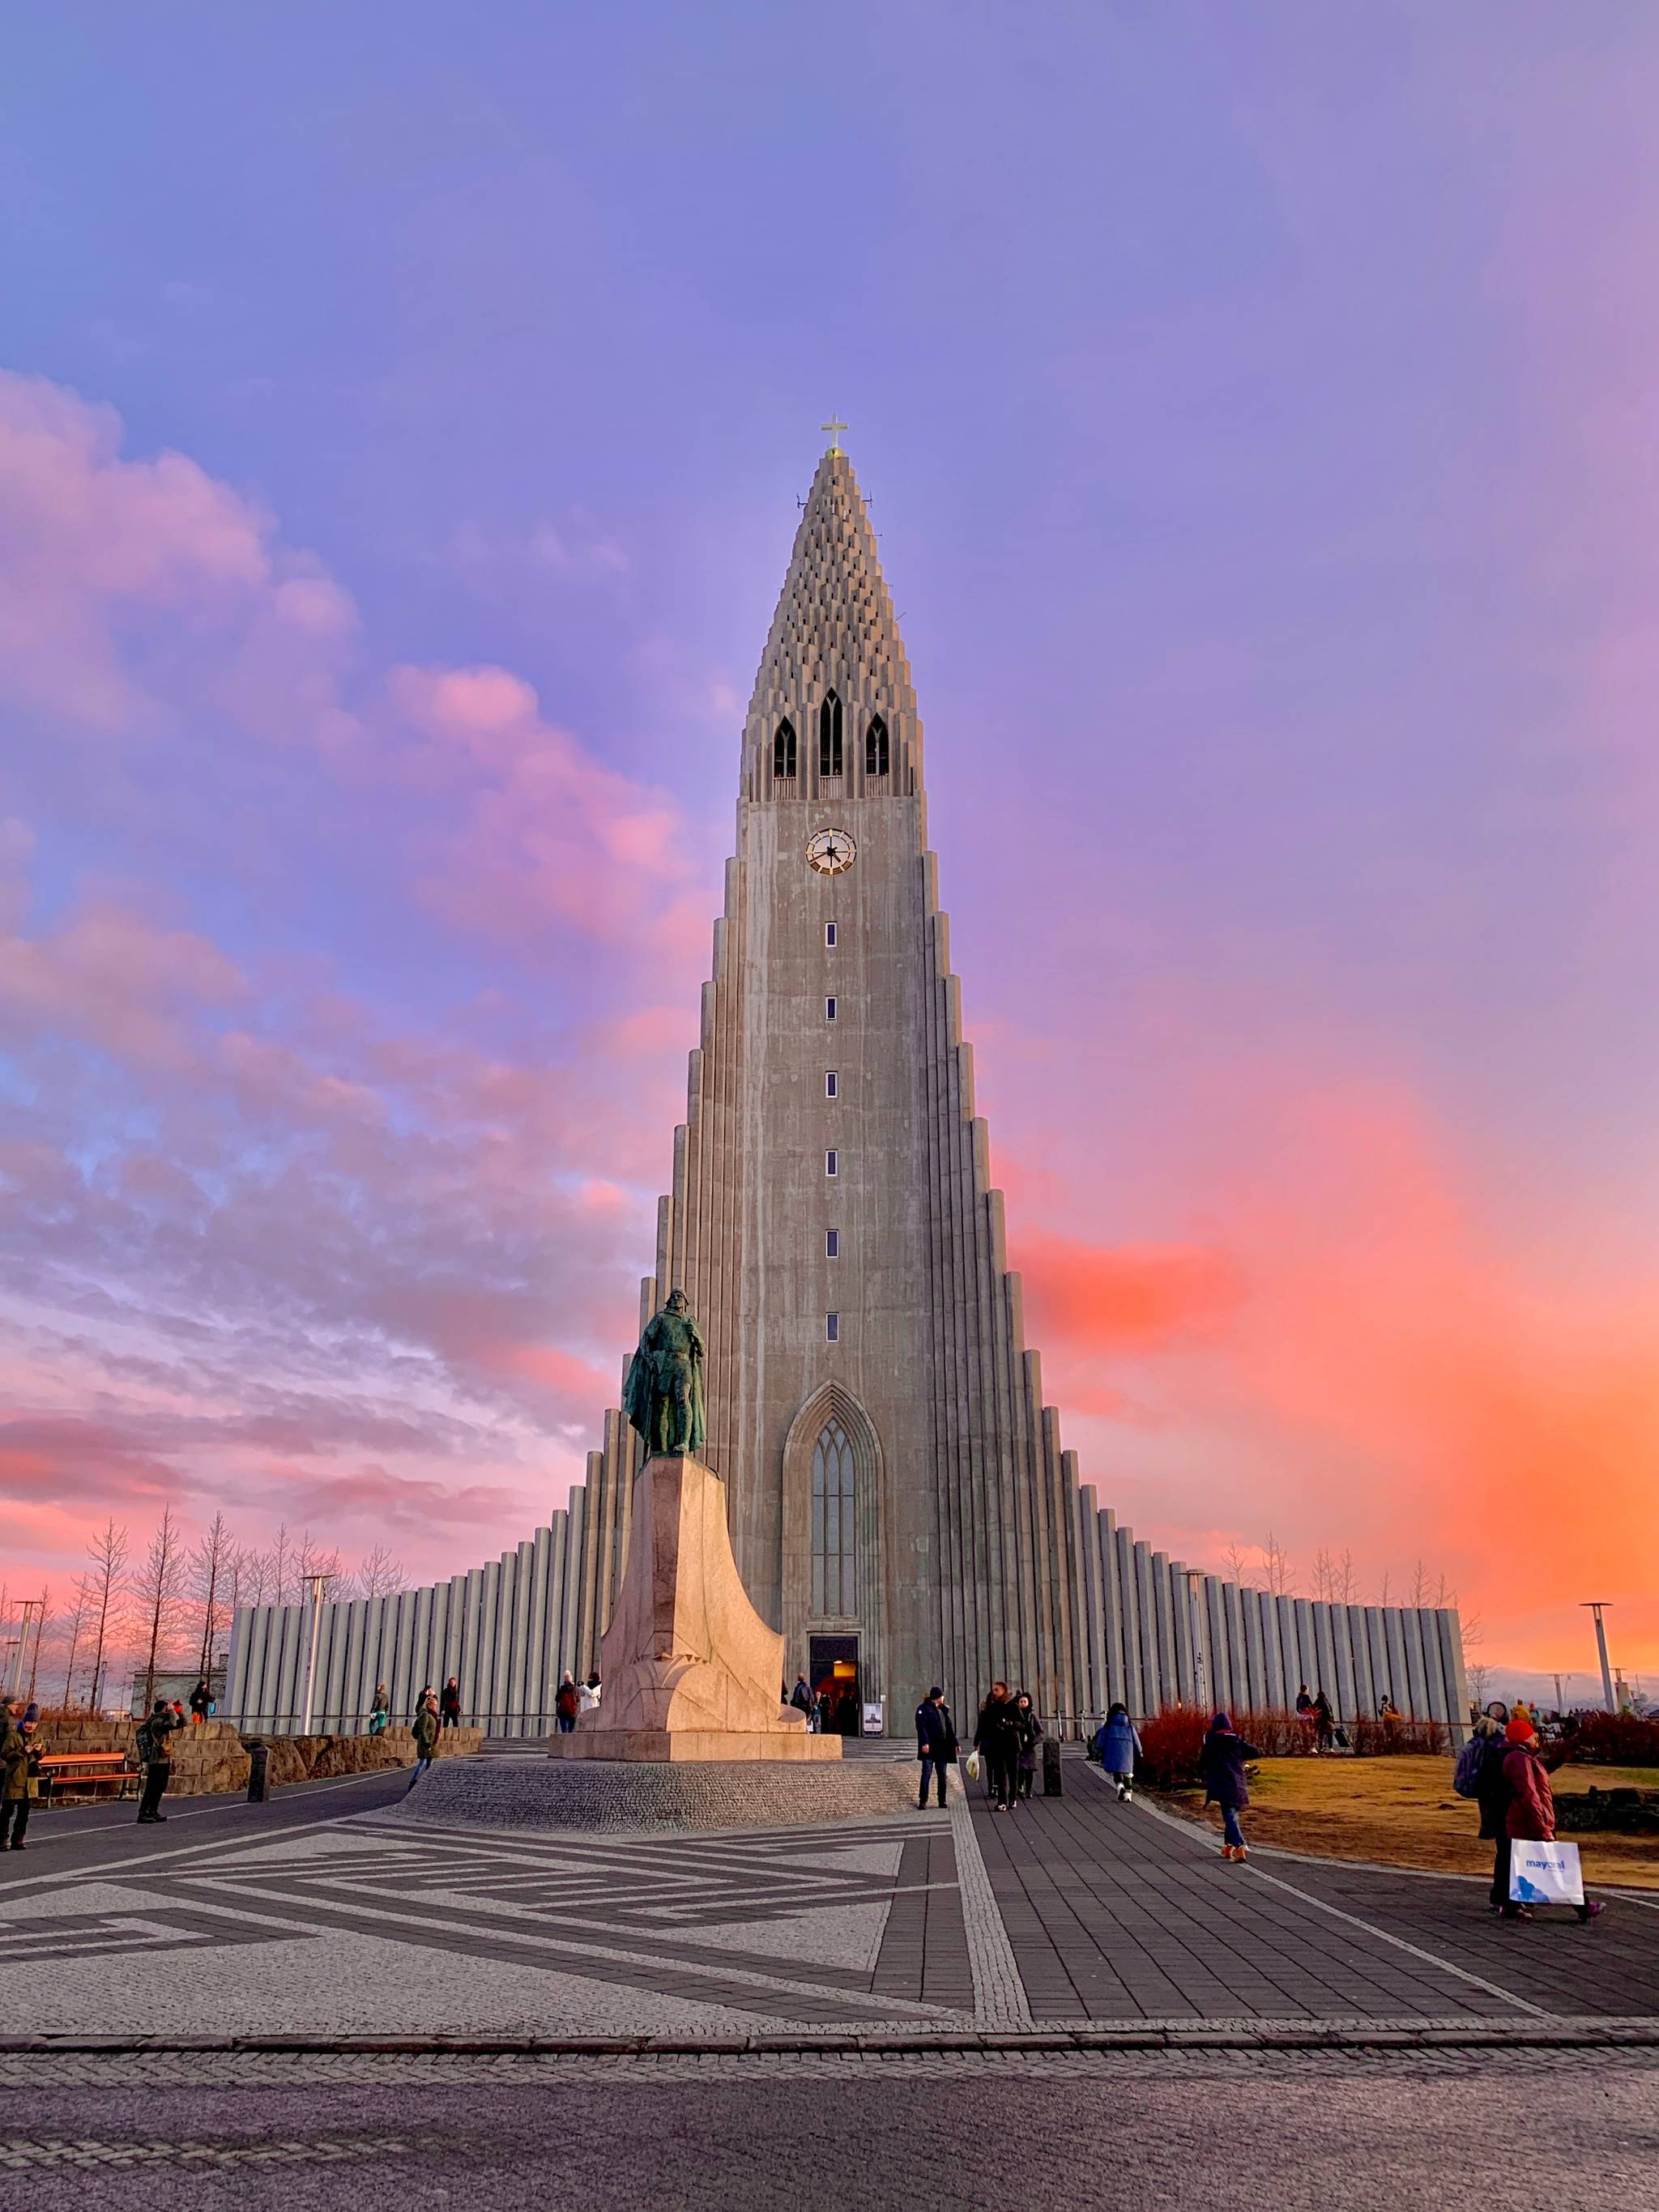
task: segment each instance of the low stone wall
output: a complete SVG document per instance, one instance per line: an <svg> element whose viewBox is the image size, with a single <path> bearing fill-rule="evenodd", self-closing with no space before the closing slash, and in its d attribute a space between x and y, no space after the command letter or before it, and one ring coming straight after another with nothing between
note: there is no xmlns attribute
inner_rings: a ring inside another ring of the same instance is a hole
<svg viewBox="0 0 1659 2212"><path fill-rule="evenodd" d="M169 1788L178 1795L228 1793L246 1790L251 1763L236 1726L230 1722L214 1719L200 1723L188 1723L173 1732L173 1772ZM45 1719L40 1724L39 1739L43 1753L64 1753L119 1751L136 1759L137 1721L65 1715Z"/></svg>
<svg viewBox="0 0 1659 2212"><path fill-rule="evenodd" d="M268 1778L272 1786L411 1766L416 1756L412 1730L399 1725L377 1736L269 1736ZM252 1765L245 1739L234 1722L214 1719L179 1728L172 1735L173 1771L169 1787L173 1795L225 1794L246 1791ZM40 1723L39 1738L43 1753L120 1751L136 1759L137 1721L79 1716L46 1718ZM440 1733L435 1756L445 1759L477 1753L483 1742L483 1729L453 1727Z"/></svg>
<svg viewBox="0 0 1659 2212"><path fill-rule="evenodd" d="M267 1773L272 1787L297 1781L325 1779L412 1766L416 1756L413 1733L407 1726L391 1726L380 1735L344 1736L320 1735L271 1736L263 1739L269 1746ZM452 1728L440 1730L434 1757L443 1759L470 1755L480 1750L484 1731L472 1728Z"/></svg>
<svg viewBox="0 0 1659 2212"><path fill-rule="evenodd" d="M915 1817L918 1769L914 1759L897 1757L818 1765L757 1761L653 1762L541 1760L532 1758L483 1759L448 1772L433 1771L404 1800L380 1818L520 1830L568 1829L591 1833L667 1833L780 1828L890 1817Z"/></svg>

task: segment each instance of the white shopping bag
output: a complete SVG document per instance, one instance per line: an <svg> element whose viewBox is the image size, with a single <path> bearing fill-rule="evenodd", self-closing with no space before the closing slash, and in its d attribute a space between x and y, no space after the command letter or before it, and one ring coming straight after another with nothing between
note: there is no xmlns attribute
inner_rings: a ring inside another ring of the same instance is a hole
<svg viewBox="0 0 1659 2212"><path fill-rule="evenodd" d="M981 1769L981 1759L979 1752L975 1749L969 1753L963 1763L963 1771L968 1779L975 1781L979 1778Z"/></svg>
<svg viewBox="0 0 1659 2212"><path fill-rule="evenodd" d="M1551 1904L1581 1905L1584 1903L1579 1849L1576 1843L1516 1840L1511 1844L1510 1896L1511 1902L1528 1905Z"/></svg>

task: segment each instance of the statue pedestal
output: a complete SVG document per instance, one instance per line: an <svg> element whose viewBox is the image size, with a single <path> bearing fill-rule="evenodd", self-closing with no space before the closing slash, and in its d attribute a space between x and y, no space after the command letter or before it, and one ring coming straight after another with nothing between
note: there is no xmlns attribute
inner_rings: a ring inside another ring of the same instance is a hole
<svg viewBox="0 0 1659 2212"><path fill-rule="evenodd" d="M550 1736L549 1755L561 1759L664 1761L840 1759L842 1739L808 1732L803 1714L779 1700L785 1641L755 1612L738 1572L727 1527L724 1483L690 1455L659 1455L649 1458L635 1481L626 1562L614 1613L600 1644L601 1705L579 1718L575 1730Z"/></svg>

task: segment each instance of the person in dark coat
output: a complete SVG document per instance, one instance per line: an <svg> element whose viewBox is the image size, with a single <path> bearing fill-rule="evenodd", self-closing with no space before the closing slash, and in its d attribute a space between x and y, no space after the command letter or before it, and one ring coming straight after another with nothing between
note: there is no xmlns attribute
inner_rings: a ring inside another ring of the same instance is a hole
<svg viewBox="0 0 1659 2212"><path fill-rule="evenodd" d="M1315 1698L1313 1710L1316 1733L1316 1751L1320 1753L1328 1753L1334 1748L1336 1724L1334 1710L1328 1695L1322 1687Z"/></svg>
<svg viewBox="0 0 1659 2212"><path fill-rule="evenodd" d="M811 1690L804 1674L799 1674L788 1700L791 1707L809 1717L812 1711L813 1703Z"/></svg>
<svg viewBox="0 0 1659 2212"><path fill-rule="evenodd" d="M157 1698L148 1720L140 1729L137 1749L145 1768L145 1780L137 1820L142 1824L165 1822L166 1816L158 1810L170 1778L171 1765L170 1736L181 1720L167 1699Z"/></svg>
<svg viewBox="0 0 1659 2212"><path fill-rule="evenodd" d="M21 1701L0 1698L0 1848L4 1848L9 1832L13 1848L24 1849L22 1838L28 1815L29 1743L20 1717L22 1709Z"/></svg>
<svg viewBox="0 0 1659 2212"><path fill-rule="evenodd" d="M943 1808L946 1802L946 1770L958 1757L958 1744L953 1719L945 1703L943 1687L935 1684L915 1711L921 1777L919 1810L927 1808L930 1778L937 1777L937 1804Z"/></svg>
<svg viewBox="0 0 1659 2212"><path fill-rule="evenodd" d="M1246 1762L1261 1754L1234 1731L1229 1715L1219 1711L1213 1715L1200 1750L1200 1770L1206 1786L1206 1804L1215 1802L1222 1812L1224 1829L1223 1857L1242 1863L1249 1856L1237 1814L1249 1804Z"/></svg>
<svg viewBox="0 0 1659 2212"><path fill-rule="evenodd" d="M411 1723L416 1753L416 1761L408 1786L411 1790L433 1763L441 1728L441 1717L436 1699L429 1689L423 1692Z"/></svg>
<svg viewBox="0 0 1659 2212"><path fill-rule="evenodd" d="M1032 1795L1038 1745L1044 1733L1029 1693L1022 1691L1016 1695L1015 1704L1018 1722L1018 1742L1016 1758L1016 1802L1029 1802Z"/></svg>
<svg viewBox="0 0 1659 2212"><path fill-rule="evenodd" d="M1006 1680L997 1680L980 1711L974 1743L987 1762L987 1788L995 1810L1012 1811L1016 1805L1017 1763L1019 1747L1020 1726L1015 1702Z"/></svg>
<svg viewBox="0 0 1659 2212"><path fill-rule="evenodd" d="M1144 1754L1141 1741L1125 1706L1121 1701L1112 1705L1094 1741L1103 1774L1113 1778L1120 1802L1131 1799L1136 1758Z"/></svg>
<svg viewBox="0 0 1659 2212"><path fill-rule="evenodd" d="M199 1679L190 1695L188 1702L193 1726L206 1723L213 1701L207 1681L204 1679Z"/></svg>
<svg viewBox="0 0 1659 2212"><path fill-rule="evenodd" d="M1472 1734L1481 1743L1481 1759L1476 1777L1475 1796L1480 1813L1479 1836L1494 1843L1493 1877L1489 1893L1489 1911L1501 1914L1509 1902L1510 1855L1507 1817L1510 1789L1503 1767L1509 1747L1504 1734L1509 1717L1508 1707L1501 1701L1493 1700L1474 1723Z"/></svg>
<svg viewBox="0 0 1659 2212"><path fill-rule="evenodd" d="M458 1679L453 1675L447 1680L442 1692L441 1702L441 1724L444 1729L459 1725L461 1713L461 1698Z"/></svg>

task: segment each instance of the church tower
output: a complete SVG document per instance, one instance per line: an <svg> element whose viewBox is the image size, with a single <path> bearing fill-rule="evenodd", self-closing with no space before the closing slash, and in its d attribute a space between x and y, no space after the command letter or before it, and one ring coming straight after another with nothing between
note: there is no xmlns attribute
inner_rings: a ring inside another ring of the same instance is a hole
<svg viewBox="0 0 1659 2212"><path fill-rule="evenodd" d="M884 1701L891 1732L936 1680L965 1713L994 1676L1030 1690L1051 1730L1076 1732L1118 1697L1139 1717L1176 1698L1249 1711L1288 1705L1300 1681L1326 1686L1341 1717L1373 1714L1385 1694L1407 1717L1463 1726L1468 1695L1456 1611L1303 1599L1188 1568L1125 1528L1079 1480L1024 1337L1019 1279L1006 1272L1001 1195L993 1188L926 823L921 734L909 673L863 502L846 456L832 445L814 476L744 724L737 828L668 1196L659 1203L655 1273L642 1285L641 1326L675 1285L684 1288L707 1342L708 1463L723 1478L736 1558L754 1606L786 1638L786 1664ZM639 1443L616 1409L567 1504L501 1558L390 1597L238 1608L225 1707L252 1731L292 1729L314 1709L361 1726L378 1682L407 1711L421 1683L457 1675L465 1711L505 1735L546 1734L561 1670L592 1668L619 1582Z"/></svg>
<svg viewBox="0 0 1659 2212"><path fill-rule="evenodd" d="M683 1285L708 1343L708 1464L726 1480L736 1558L755 1605L785 1635L787 1662L819 1681L833 1662L856 1664L860 1693L903 1714L937 1679L964 1702L996 1674L1028 1686L1048 1713L1078 1710L1078 1489L1023 1333L1018 1280L1006 1270L1001 1194L988 1188L985 1125L974 1117L972 1067L927 836L921 731L908 667L864 504L847 456L834 446L818 464L744 721L737 833L669 1196L661 1202L655 1275L643 1285L642 1313ZM614 1413L589 1467L585 1650L605 1626L619 1571L637 1443Z"/></svg>

